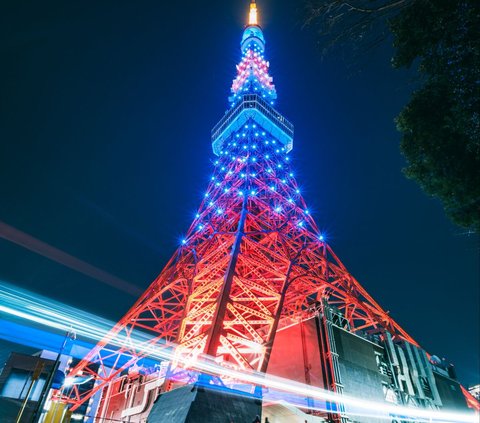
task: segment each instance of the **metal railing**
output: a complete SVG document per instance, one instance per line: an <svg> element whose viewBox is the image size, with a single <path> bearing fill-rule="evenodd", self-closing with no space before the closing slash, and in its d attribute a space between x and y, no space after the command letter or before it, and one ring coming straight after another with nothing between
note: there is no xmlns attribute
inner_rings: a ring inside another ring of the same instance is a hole
<svg viewBox="0 0 480 423"><path fill-rule="evenodd" d="M212 130L212 142L214 142L236 118L242 112L247 109L257 109L288 135L293 138L294 130L293 124L291 123L279 113L260 96L256 94L248 94L243 96L243 99L236 106L226 113L226 115L216 124Z"/></svg>

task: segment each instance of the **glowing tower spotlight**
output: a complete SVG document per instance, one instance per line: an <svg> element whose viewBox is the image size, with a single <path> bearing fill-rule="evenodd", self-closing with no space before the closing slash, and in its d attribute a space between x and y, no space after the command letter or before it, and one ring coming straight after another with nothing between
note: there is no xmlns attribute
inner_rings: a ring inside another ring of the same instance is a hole
<svg viewBox="0 0 480 423"><path fill-rule="evenodd" d="M176 252L156 279L126 314L72 372L92 376L97 380L93 390L80 393L74 386L68 400L73 411L97 392L103 392L103 407L100 412L105 416L113 394L111 388L131 366L154 351L157 356L173 350L165 390L169 390L181 383L190 383L197 369L206 384L212 386L239 387L239 381L249 380L259 386L267 386L266 375L275 361L282 332L305 322L316 332L320 386L332 394L328 419L345 422L347 411L340 400L345 390L341 377L341 355L336 346L340 338L352 343L366 342L371 351L382 394L381 377L389 378L386 391L390 389L402 405L410 399L440 408L441 402L427 355L418 345L367 292L349 272L336 255L318 228L295 179L289 154L293 147L294 127L274 106L277 95L265 56L265 38L258 24L257 3L251 2L248 22L240 44L242 56L231 89L229 109L212 130L211 139L215 160L212 178L193 222ZM149 336L143 344L136 343L132 335L138 331ZM97 372L94 368L105 368L106 359L114 364L108 372ZM382 361L384 356L395 356L391 369ZM297 355L284 353L282 360L293 360ZM410 378L409 364L420 377Z"/></svg>
<svg viewBox="0 0 480 423"><path fill-rule="evenodd" d="M252 3L250 4L249 19L248 25L251 26L258 25L258 19L257 8L255 0L252 0Z"/></svg>

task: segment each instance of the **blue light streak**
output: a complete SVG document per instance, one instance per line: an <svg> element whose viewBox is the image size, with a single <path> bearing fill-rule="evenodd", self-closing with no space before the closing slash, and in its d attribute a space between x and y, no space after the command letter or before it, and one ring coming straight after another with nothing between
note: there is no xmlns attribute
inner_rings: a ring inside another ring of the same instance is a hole
<svg viewBox="0 0 480 423"><path fill-rule="evenodd" d="M342 403L348 410L348 415L363 415L379 418L390 418L394 416L419 422L444 422L473 423L478 421L478 414L459 413L425 409L410 408L382 402L374 402L339 394L291 380L255 371L244 371L226 368L217 363L213 357L205 357L189 363L189 367L194 371L230 379L252 386L261 386L264 390L263 400L284 401L300 407L299 401L309 398L316 400L319 410L325 410L318 402ZM98 341L104 338L115 323L100 317L19 289L7 284L0 283L0 318L4 315L16 317L61 332L74 328L77 334L91 341ZM132 342L141 353L146 355L153 361L176 360L182 364L181 357L175 356L174 350L160 345L149 345L148 341L153 338L141 332L133 332L129 341L118 335L110 341L112 345L119 347L126 342Z"/></svg>

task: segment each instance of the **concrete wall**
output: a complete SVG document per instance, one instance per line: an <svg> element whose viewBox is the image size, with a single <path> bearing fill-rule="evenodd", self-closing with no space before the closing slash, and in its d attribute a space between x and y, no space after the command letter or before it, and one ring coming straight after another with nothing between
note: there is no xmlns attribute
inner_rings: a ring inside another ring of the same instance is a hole
<svg viewBox="0 0 480 423"><path fill-rule="evenodd" d="M311 319L302 323L285 329L278 332L275 339L267 371L268 374L278 376L316 387L324 388L322 362L316 323L315 319ZM326 403L316 400L314 401L309 398L295 398L302 406L306 407L313 406L320 408L324 408Z"/></svg>
<svg viewBox="0 0 480 423"><path fill-rule="evenodd" d="M384 377L380 374L375 357L375 351L381 352L382 348L364 339L336 327L333 330L338 356L340 372L340 379L343 386L343 390L345 395L373 401L384 402L384 395L382 384ZM375 410L372 410L371 416L359 416L354 414L354 410L346 408L347 413L353 422L369 423L380 422L391 422L391 420L375 418Z"/></svg>
<svg viewBox="0 0 480 423"><path fill-rule="evenodd" d="M276 335L267 371L270 374L294 380L314 386L323 388L323 384L321 359L315 319L311 319L307 321L280 331ZM304 335L302 341L301 327L303 325Z"/></svg>
<svg viewBox="0 0 480 423"><path fill-rule="evenodd" d="M253 421L257 415L261 418L261 401L250 396L239 395L224 391L199 388L195 388L191 386L185 386L163 394L158 399L154 405L148 418L148 423L249 423Z"/></svg>
<svg viewBox="0 0 480 423"><path fill-rule="evenodd" d="M434 371L434 376L437 387L441 400L443 404L443 409L452 410L456 410L464 412L467 411L467 405L465 397L462 392L460 386L458 382L448 377L439 374Z"/></svg>

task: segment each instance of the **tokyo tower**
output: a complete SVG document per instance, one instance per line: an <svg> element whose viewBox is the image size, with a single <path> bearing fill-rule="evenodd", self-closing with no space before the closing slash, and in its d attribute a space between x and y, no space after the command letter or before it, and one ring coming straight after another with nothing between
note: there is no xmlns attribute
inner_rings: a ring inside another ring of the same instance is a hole
<svg viewBox="0 0 480 423"><path fill-rule="evenodd" d="M258 23L257 8L254 0L250 6L249 19L241 40L241 57L231 89L228 110L212 130L211 139L214 156L212 177L196 216L180 246L157 278L110 332L69 374L90 376L95 382L88 390L75 385L62 399L74 411L89 403L95 395L103 395L97 410L97 416L105 412L113 384L154 352L169 354L167 376L156 392L164 392L186 383L195 383L200 372L210 385L234 386L235 382L229 374L229 370L266 373L273 354L276 336L283 329L319 316L325 323L324 343L318 348L323 351L324 389L341 394L344 388L338 373L338 359L328 330L333 325L357 338L375 338L400 356L408 357L404 366L399 358L390 377L401 387L402 367L427 365L428 357L418 345L363 288L340 261L320 232L303 198L291 164L290 153L293 149L294 127L275 107L277 94L266 57L264 33ZM208 371L192 372L197 362L206 358L225 371L209 376ZM431 403L439 405L431 377L426 373L425 380L431 393ZM398 403L405 403L406 396L399 395ZM414 396L419 392L412 381Z"/></svg>

